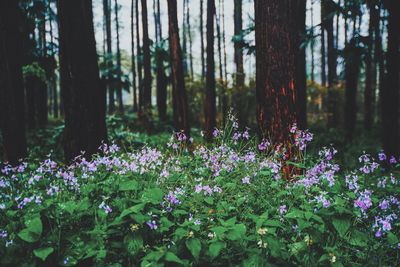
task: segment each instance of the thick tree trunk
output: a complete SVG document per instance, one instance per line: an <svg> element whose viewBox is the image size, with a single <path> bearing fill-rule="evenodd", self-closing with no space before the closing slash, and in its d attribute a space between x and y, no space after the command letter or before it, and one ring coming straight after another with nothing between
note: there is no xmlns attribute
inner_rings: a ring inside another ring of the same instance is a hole
<svg viewBox="0 0 400 267"><path fill-rule="evenodd" d="M207 43L207 61L206 84L206 90L204 106L205 116L205 125L204 129L206 138L209 142L212 138L213 131L216 126L216 100L215 77L215 71L214 48L214 25L215 5L214 0L207 0L207 23L206 27Z"/></svg>
<svg viewBox="0 0 400 267"><path fill-rule="evenodd" d="M121 58L120 44L119 23L119 15L118 17L119 11L119 6L117 0L115 0L114 3L115 20L116 28L116 33L117 55L117 63L116 61L117 67L117 75L116 88L118 104L118 112L121 114L125 113L124 112L123 102L122 91L122 79Z"/></svg>
<svg viewBox="0 0 400 267"><path fill-rule="evenodd" d="M136 76L136 67L135 52L135 48L134 41L135 43L134 36L135 30L134 26L135 8L135 0L132 0L131 3L131 53L131 66L132 76L133 104L133 111L137 113L138 107L137 95Z"/></svg>
<svg viewBox="0 0 400 267"><path fill-rule="evenodd" d="M295 107L295 90L294 86L295 72L295 49L296 43L293 34L293 21L292 11L294 7L292 0L273 0L269 1L255 0L255 14L256 66L256 84L257 118L260 137L270 137L275 144L286 143L288 142L290 127L296 122Z"/></svg>
<svg viewBox="0 0 400 267"><path fill-rule="evenodd" d="M148 20L147 1L145 0L141 0L142 10L142 22L143 44L143 59L144 77L143 92L144 110L147 115L151 115L151 91L152 83L151 64L150 45L150 41L148 31Z"/></svg>
<svg viewBox="0 0 400 267"><path fill-rule="evenodd" d="M156 53L157 75L157 105L158 113L160 121L165 122L167 119L167 92L168 78L165 73L163 53L164 51L162 46L158 44ZM160 2L161 1L157 0L156 6L156 10L154 11L155 17L156 40L161 43L162 40L162 29L160 17L161 16L160 12Z"/></svg>
<svg viewBox="0 0 400 267"><path fill-rule="evenodd" d="M71 160L83 151L89 156L97 152L102 141L106 141L105 104L106 92L100 81L93 24L92 0L58 0L60 48L60 67L62 92L64 96L65 122L64 137L64 152L66 160Z"/></svg>
<svg viewBox="0 0 400 267"><path fill-rule="evenodd" d="M398 156L400 152L399 114L399 110L400 66L400 54L399 50L400 46L400 1L387 1L386 5L389 12L388 23L388 38L385 83L383 86L382 97L382 112L383 148L388 155L393 155Z"/></svg>
<svg viewBox="0 0 400 267"><path fill-rule="evenodd" d="M306 76L306 49L304 45L302 45L306 31L306 0L295 0L296 4L293 16L296 21L294 31L294 37L297 41L295 49L296 54L295 65L296 63L295 70L296 68L295 75L296 101L296 110L298 127L301 129L306 129L307 125L307 115L306 111L307 107Z"/></svg>
<svg viewBox="0 0 400 267"><path fill-rule="evenodd" d="M21 43L22 45L21 28L21 13L18 6L18 2L14 0L2 0L0 3L0 97L0 126L3 142L4 161L14 165L21 159L25 157L27 152L24 121L24 93L22 72Z"/></svg>
<svg viewBox="0 0 400 267"><path fill-rule="evenodd" d="M182 53L180 43L178 23L177 16L177 0L168 0L169 33L169 41L171 62L173 93L173 102L174 122L175 130L178 131L183 130L188 137L190 133L190 129L188 115L188 107L185 88L182 58Z"/></svg>
<svg viewBox="0 0 400 267"><path fill-rule="evenodd" d="M111 70L113 69L112 55L111 26L111 0L103 0L103 11L106 21L106 36L107 56L106 54L107 62L107 70L108 74L107 77L108 99L108 110L110 114L114 112L115 110L115 94L113 86L110 82L114 79L113 78Z"/></svg>
<svg viewBox="0 0 400 267"><path fill-rule="evenodd" d="M361 52L359 47L357 47L356 40L353 38L349 43L346 48L345 69L345 80L346 84L345 89L345 109L344 113L346 134L346 138L348 141L352 141L355 125L356 123L357 105L356 99L357 95L357 90L360 71L361 56Z"/></svg>

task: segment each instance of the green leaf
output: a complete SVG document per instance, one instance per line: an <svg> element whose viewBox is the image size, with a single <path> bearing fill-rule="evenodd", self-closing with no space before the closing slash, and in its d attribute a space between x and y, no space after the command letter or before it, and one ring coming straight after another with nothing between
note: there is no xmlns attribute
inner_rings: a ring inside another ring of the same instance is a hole
<svg viewBox="0 0 400 267"><path fill-rule="evenodd" d="M180 264L184 264L184 262L177 256L173 253L168 251L165 255L165 261L178 263Z"/></svg>
<svg viewBox="0 0 400 267"><path fill-rule="evenodd" d="M340 237L344 237L346 233L350 227L351 223L349 219L345 218L341 218L335 217L334 219L333 217L332 223L337 232L339 233Z"/></svg>
<svg viewBox="0 0 400 267"><path fill-rule="evenodd" d="M209 250L208 251L210 256L213 258L217 257L220 253L222 249L226 247L226 243L224 242L218 241L213 243L209 246Z"/></svg>
<svg viewBox="0 0 400 267"><path fill-rule="evenodd" d="M143 195L143 199L147 202L149 202L153 204L158 204L162 201L163 197L163 193L161 189L159 188L148 188Z"/></svg>
<svg viewBox="0 0 400 267"><path fill-rule="evenodd" d="M399 243L397 236L395 235L391 232L390 231L387 235L388 242L392 245L395 245Z"/></svg>
<svg viewBox="0 0 400 267"><path fill-rule="evenodd" d="M43 261L45 261L47 258L54 250L52 247L42 247L44 248L40 248L33 250L34 255L39 258Z"/></svg>
<svg viewBox="0 0 400 267"><path fill-rule="evenodd" d="M227 238L230 240L239 240L243 238L246 232L246 226L243 224L237 224L230 229L227 234Z"/></svg>
<svg viewBox="0 0 400 267"><path fill-rule="evenodd" d="M211 197L208 197L204 198L204 201L208 204L212 205L214 202L213 198Z"/></svg>
<svg viewBox="0 0 400 267"><path fill-rule="evenodd" d="M119 188L120 191L129 191L138 189L138 182L135 180L128 180L130 181L125 181L120 183Z"/></svg>
<svg viewBox="0 0 400 267"><path fill-rule="evenodd" d="M27 242L32 243L38 241L42 233L43 229L42 223L40 217L34 217L33 219L29 219L25 221L26 228L22 230L18 233L18 236L23 240Z"/></svg>
<svg viewBox="0 0 400 267"><path fill-rule="evenodd" d="M132 213L137 213L143 210L145 206L145 203L142 203L138 204L127 209L123 210L119 217L120 218L122 218Z"/></svg>
<svg viewBox="0 0 400 267"><path fill-rule="evenodd" d="M185 242L186 246L189 250L195 259L197 260L199 257L201 249L201 242L196 238L192 238L190 239L189 239Z"/></svg>
<svg viewBox="0 0 400 267"><path fill-rule="evenodd" d="M40 236L32 232L27 229L22 229L18 234L19 237L23 240L29 243L33 243L39 240Z"/></svg>

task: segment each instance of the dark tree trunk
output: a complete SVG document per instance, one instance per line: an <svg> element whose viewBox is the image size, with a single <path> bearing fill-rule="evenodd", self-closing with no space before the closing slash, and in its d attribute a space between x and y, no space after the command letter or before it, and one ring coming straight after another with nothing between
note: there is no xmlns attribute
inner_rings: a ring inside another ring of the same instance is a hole
<svg viewBox="0 0 400 267"><path fill-rule="evenodd" d="M225 6L223 1L220 1L221 14L222 26L222 34L223 54L223 61L224 75L223 86L222 105L222 109L223 121L224 125L225 125L227 117L228 117L228 91L227 62L226 41L226 36L225 31L226 33L225 26Z"/></svg>
<svg viewBox="0 0 400 267"><path fill-rule="evenodd" d="M255 21L256 59L256 84L257 118L260 137L270 137L275 144L288 142L290 128L296 120L294 83L295 75L295 50L296 42L292 32L294 24L293 20L292 11L295 8L292 0L273 0L269 1L255 0Z"/></svg>
<svg viewBox="0 0 400 267"><path fill-rule="evenodd" d="M0 2L0 96L0 126L3 142L4 161L13 165L18 163L18 161L26 156L27 151L24 122L24 93L22 71L22 60L21 56L22 44L22 35L20 26L22 21L21 13L18 6L18 2L14 0L4 0Z"/></svg>
<svg viewBox="0 0 400 267"><path fill-rule="evenodd" d="M314 82L315 80L315 65L314 48L315 39L314 34L314 20L313 5L313 1L311 1L311 31L312 39L310 43L311 53L311 81Z"/></svg>
<svg viewBox="0 0 400 267"><path fill-rule="evenodd" d="M386 5L389 12L388 23L388 32L387 51L385 83L383 86L382 97L382 114L383 148L388 155L393 155L398 156L400 152L399 115L399 99L400 77L399 75L400 71L400 54L399 50L400 46L400 1L387 1Z"/></svg>
<svg viewBox="0 0 400 267"><path fill-rule="evenodd" d="M222 50L222 44L221 39L222 35L221 30L221 16L220 1L218 1L218 12L216 12L215 16L216 22L217 38L218 58L218 66L219 74L218 83L221 89L224 87L223 78L224 77L223 72ZM223 111L223 101L224 89L220 90L218 90L218 108L222 115L223 116L224 116Z"/></svg>
<svg viewBox="0 0 400 267"><path fill-rule="evenodd" d="M201 51L201 68L202 66L201 74L201 78L203 82L205 78L205 61L204 52L205 48L204 41L203 35L204 37L204 33L203 14L203 6L204 0L200 0L200 33Z"/></svg>
<svg viewBox="0 0 400 267"><path fill-rule="evenodd" d="M144 110L147 115L151 115L151 89L152 81L151 66L150 43L148 31L147 0L141 0L142 8L142 21L143 43L143 59L144 77L143 92Z"/></svg>
<svg viewBox="0 0 400 267"><path fill-rule="evenodd" d="M141 45L140 40L140 20L139 5L139 1L141 0L136 0L136 11L135 9L136 15L136 39L137 47L136 45L137 51L137 63L138 83L138 107L139 115L143 109L144 104L143 89L143 80L142 71L143 67L142 62L143 62Z"/></svg>
<svg viewBox="0 0 400 267"><path fill-rule="evenodd" d="M374 64L373 58L374 44L374 35L375 31L374 27L376 27L377 13L376 5L375 0L370 0L367 2L370 13L369 28L369 33L367 41L367 47L368 51L366 55L365 62L365 71L366 75L364 97L364 128L370 129L373 123L373 113L374 115L373 106L373 95L375 90L376 84L376 68Z"/></svg>
<svg viewBox="0 0 400 267"><path fill-rule="evenodd" d="M35 95L36 99L37 109L36 108L37 114L38 127L42 128L46 127L48 118L48 107L47 103L48 97L48 89L46 81L38 80L37 86L36 88L37 90ZM39 28L38 26L39 40L40 55L38 61L41 68L46 72L48 72L47 65L47 53L46 30L46 19L45 15L46 11L45 10L46 6L42 2L40 5L40 10L38 18L39 20Z"/></svg>
<svg viewBox="0 0 400 267"><path fill-rule="evenodd" d="M116 33L117 55L117 63L116 61L117 67L117 75L116 88L118 104L118 112L121 114L125 113L124 112L123 102L122 91L122 79L121 58L120 45L119 24L119 15L118 17L119 11L119 6L117 0L114 1L115 20L116 28Z"/></svg>
<svg viewBox="0 0 400 267"><path fill-rule="evenodd" d="M189 137L190 131L188 116L188 107L185 88L182 59L182 54L179 37L179 32L177 16L177 0L168 0L169 33L169 42L170 50L172 75L173 95L173 113L175 130L178 131L183 130Z"/></svg>
<svg viewBox="0 0 400 267"><path fill-rule="evenodd" d="M188 70L189 66L188 62L187 43L187 37L186 18L186 4L187 0L183 0L183 5L182 12L183 16L182 25L182 46L183 60L183 64L184 76L186 77L188 74Z"/></svg>
<svg viewBox="0 0 400 267"><path fill-rule="evenodd" d="M106 91L99 78L99 73L93 24L92 0L58 0L60 48L60 67L62 92L64 96L65 122L64 137L64 152L66 160L71 160L83 151L89 156L97 152L102 141L106 141L105 108Z"/></svg>
<svg viewBox="0 0 400 267"><path fill-rule="evenodd" d="M356 122L357 106L356 100L358 83L360 70L361 57L361 53L360 49L357 45L354 37L349 43L346 48L345 55L345 83L346 81L345 90L345 109L344 113L346 134L346 138L348 141L352 141L355 126Z"/></svg>
<svg viewBox="0 0 400 267"><path fill-rule="evenodd" d="M297 43L295 48L296 53L295 66L295 78L296 100L296 110L298 127L301 129L306 129L307 125L307 115L306 110L307 106L306 77L306 47L302 45L306 31L306 0L296 0L296 4L293 16L296 21L294 31L294 38L296 38Z"/></svg>
<svg viewBox="0 0 400 267"><path fill-rule="evenodd" d="M135 1L133 0L131 2L131 52L131 62L132 80L133 100L133 111L137 113L138 107L137 95L136 76L136 66L135 55L134 34L135 30L134 26L135 8Z"/></svg>
<svg viewBox="0 0 400 267"><path fill-rule="evenodd" d="M163 47L157 46L156 56L157 72L157 103L158 113L160 121L165 122L167 119L167 91L168 79L165 73L163 53L164 53ZM160 1L158 0L157 1L155 13L155 20L156 38L160 43L162 39L162 29L160 17L161 16L160 11Z"/></svg>
<svg viewBox="0 0 400 267"><path fill-rule="evenodd" d="M107 82L106 82L108 90L108 110L110 114L114 112L115 112L115 94L113 86L111 83L112 79L113 81L112 71L113 67L112 56L112 44L111 37L112 39L111 32L111 0L103 0L103 10L104 16L106 20L106 36L107 56L106 54L107 64L106 63L108 75L107 76Z"/></svg>
<svg viewBox="0 0 400 267"><path fill-rule="evenodd" d="M325 32L325 25L326 25L324 21L325 21L326 13L326 0L321 0L321 47L321 84L324 86L326 86L326 51Z"/></svg>
<svg viewBox="0 0 400 267"><path fill-rule="evenodd" d="M337 105L337 96L334 90L334 86L336 82L336 75L337 77L336 69L336 65L337 59L336 54L334 32L334 15L333 17L335 3L332 2L332 0L323 0L324 2L325 15L323 23L326 30L327 36L327 47L328 69L328 127L336 127L338 124L338 113L336 109Z"/></svg>
<svg viewBox="0 0 400 267"><path fill-rule="evenodd" d="M216 126L216 100L215 77L215 71L214 48L214 25L215 5L214 0L207 0L207 23L206 27L207 43L207 62L206 85L206 90L204 106L205 114L205 125L204 129L206 138L209 142L212 138L213 131Z"/></svg>
<svg viewBox="0 0 400 267"><path fill-rule="evenodd" d="M55 69L52 72L50 83L51 83L52 95L52 104L53 114L54 118L58 118L59 114L58 107L58 99L57 82L57 78L55 73ZM57 63L55 61L54 41L53 26L53 21L52 16L50 16L49 21L50 30L50 34L51 48L52 46L51 53L52 57L54 64L55 62L54 68L58 68L57 67ZM52 12L52 9L49 0L48 6L48 10Z"/></svg>
<svg viewBox="0 0 400 267"><path fill-rule="evenodd" d="M242 42L235 42L234 45L234 59L236 66L236 87L240 88L244 86L244 77L243 59ZM242 14L242 0L235 0L234 3L234 33L236 36L240 35L243 29L242 28L243 23Z"/></svg>

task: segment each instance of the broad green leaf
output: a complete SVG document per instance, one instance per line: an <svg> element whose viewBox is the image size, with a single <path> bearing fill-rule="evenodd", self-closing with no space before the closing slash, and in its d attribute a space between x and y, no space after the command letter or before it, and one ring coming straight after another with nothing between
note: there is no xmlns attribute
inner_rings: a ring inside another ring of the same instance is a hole
<svg viewBox="0 0 400 267"><path fill-rule="evenodd" d="M122 218L132 213L137 213L143 210L145 206L145 203L141 203L126 209L122 211L122 212L119 217Z"/></svg>
<svg viewBox="0 0 400 267"><path fill-rule="evenodd" d="M29 243L32 243L38 241L40 237L40 235L36 235L38 234L32 232L27 229L22 229L18 234L19 237L23 240Z"/></svg>
<svg viewBox="0 0 400 267"><path fill-rule="evenodd" d="M197 260L199 257L201 249L201 242L196 238L190 238L185 242L186 246L189 250L195 259Z"/></svg>
<svg viewBox="0 0 400 267"><path fill-rule="evenodd" d="M39 258L43 261L45 261L47 258L54 250L52 247L42 247L44 248L40 248L33 250L34 255Z"/></svg>
<svg viewBox="0 0 400 267"><path fill-rule="evenodd" d="M350 227L351 223L349 219L346 218L342 218L334 217L332 221L332 223L334 227L341 237L344 237L346 233Z"/></svg>
<svg viewBox="0 0 400 267"><path fill-rule="evenodd" d="M210 256L213 258L217 257L220 253L222 249L226 247L226 243L225 242L217 241L218 242L214 242L209 246L209 250L208 251Z"/></svg>
<svg viewBox="0 0 400 267"><path fill-rule="evenodd" d="M130 181L125 181L120 183L119 188L120 191L129 191L138 189L138 182L135 180L128 180Z"/></svg>
<svg viewBox="0 0 400 267"><path fill-rule="evenodd" d="M230 229L227 234L227 238L230 240L239 240L243 238L246 232L246 226L243 224L237 224Z"/></svg>
<svg viewBox="0 0 400 267"><path fill-rule="evenodd" d="M143 195L143 199L147 202L149 202L153 204L157 204L161 203L161 202L163 198L163 193L161 189L159 188L148 188Z"/></svg>
<svg viewBox="0 0 400 267"><path fill-rule="evenodd" d="M169 251L167 253L166 251L165 257L165 261L178 263L180 264L184 264L184 263L178 256L173 253Z"/></svg>

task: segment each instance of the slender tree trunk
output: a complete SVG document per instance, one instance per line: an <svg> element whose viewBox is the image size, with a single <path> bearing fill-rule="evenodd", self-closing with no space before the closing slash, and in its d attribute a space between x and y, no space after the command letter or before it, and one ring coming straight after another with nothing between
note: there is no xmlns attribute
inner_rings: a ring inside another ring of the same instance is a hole
<svg viewBox="0 0 400 267"><path fill-rule="evenodd" d="M46 127L48 119L48 89L46 81L38 80L37 87L36 95L35 96L37 100L36 102L37 106L37 114L38 127L42 128ZM45 9L46 7L44 3L40 3L40 10L38 18L39 20L39 25L38 29L39 37L39 45L41 54L40 54L38 62L41 68L48 74L47 53L46 30L46 22Z"/></svg>
<svg viewBox="0 0 400 267"><path fill-rule="evenodd" d="M202 66L201 74L201 78L203 82L205 78L205 61L204 52L205 48L204 41L203 35L204 37L204 30L203 17L203 13L204 7L203 9L204 0L200 0L200 33L201 51L201 68Z"/></svg>
<svg viewBox="0 0 400 267"><path fill-rule="evenodd" d="M105 107L106 92L104 86L100 83L93 23L92 0L58 0L59 27L60 47L60 62L61 84L63 88L65 116L64 143L64 152L66 160L71 160L83 151L89 156L97 152L101 142L106 140Z"/></svg>
<svg viewBox="0 0 400 267"><path fill-rule="evenodd" d="M118 104L118 112L121 114L125 113L124 112L123 102L122 91L122 79L121 58L120 44L119 17L119 7L118 2L119 1L115 0L114 3L115 20L116 28L116 34L117 54L117 75L116 88Z"/></svg>
<svg viewBox="0 0 400 267"><path fill-rule="evenodd" d="M325 50L326 46L325 37L325 27L326 7L326 0L321 0L321 84L324 86L326 86L326 54Z"/></svg>
<svg viewBox="0 0 400 267"><path fill-rule="evenodd" d="M311 51L311 81L315 82L315 65L314 48L315 39L314 34L314 20L313 5L313 1L311 1L311 31L312 39L310 43Z"/></svg>
<svg viewBox="0 0 400 267"><path fill-rule="evenodd" d="M294 81L295 77L295 49L296 43L293 37L293 28L294 24L293 20L292 11L294 7L292 0L273 0L269 1L255 0L255 27L256 55L256 84L257 118L260 137L270 137L275 144L288 143L290 127L296 122Z"/></svg>
<svg viewBox="0 0 400 267"><path fill-rule="evenodd" d="M218 83L221 87L222 89L224 85L223 80L223 67L222 54L221 29L220 22L221 16L220 1L218 1L218 12L216 12L215 16L216 22L217 38L218 58L218 66L219 74ZM218 90L218 109L221 113L223 117L224 115L222 112L223 107L222 106L223 99L224 89L220 90Z"/></svg>
<svg viewBox="0 0 400 267"><path fill-rule="evenodd" d="M204 106L205 114L205 125L204 129L206 138L209 142L211 140L213 135L213 131L216 126L216 100L215 77L215 71L214 48L214 27L215 5L214 0L207 0L207 38L207 62L206 85L206 93Z"/></svg>
<svg viewBox="0 0 400 267"><path fill-rule="evenodd" d="M158 113L160 121L165 122L167 119L167 93L168 79L165 73L163 53L164 53L161 43L156 46L156 53L157 75L157 105ZM160 43L162 39L162 30L160 18L160 2L161 1L157 0L155 14L156 41L157 39Z"/></svg>
<svg viewBox="0 0 400 267"><path fill-rule="evenodd" d="M357 47L356 40L353 38L348 45L345 52L346 56L345 61L345 80L346 84L345 89L345 111L344 113L346 134L346 138L348 141L352 141L355 126L356 122L357 106L356 98L357 94L357 90L359 77L361 60L361 52L359 47Z"/></svg>
<svg viewBox="0 0 400 267"><path fill-rule="evenodd" d="M168 0L169 33L169 41L171 61L173 91L174 121L175 130L178 131L183 130L188 137L190 134L190 129L188 115L188 107L185 88L182 59L182 54L179 37L179 33L177 15L177 0Z"/></svg>
<svg viewBox="0 0 400 267"><path fill-rule="evenodd" d="M236 66L236 87L240 88L244 86L244 81L245 75L244 77L243 60L243 50L242 52L243 47L242 42L235 42L234 45L234 52L235 58L234 58ZM241 34L243 25L242 12L242 0L235 0L234 3L234 32L235 36L239 36Z"/></svg>
<svg viewBox="0 0 400 267"><path fill-rule="evenodd" d="M103 0L103 10L106 21L106 33L107 55L106 54L107 61L107 71L108 73L107 78L107 82L106 82L108 90L108 110L110 114L114 112L115 112L115 94L114 89L111 83L113 79L112 72L111 72L113 68L112 55L111 26L111 0Z"/></svg>
<svg viewBox="0 0 400 267"><path fill-rule="evenodd" d="M222 106L223 122L225 125L228 115L228 82L227 65L227 61L226 40L226 36L225 31L226 33L225 24L225 5L223 1L220 1L221 11L222 17L221 15L222 25L222 34L223 52L223 56L224 76L223 87Z"/></svg>
<svg viewBox="0 0 400 267"><path fill-rule="evenodd" d="M188 61L187 44L187 40L186 15L186 8L187 0L183 0L183 6L182 11L183 15L182 26L182 44L183 60L183 64L184 74L185 78L187 76L189 71L188 70L189 66Z"/></svg>
<svg viewBox="0 0 400 267"><path fill-rule="evenodd" d="M51 81L52 95L53 99L52 104L53 114L54 118L58 118L59 114L58 107L58 99L57 82L57 78L55 73L53 69ZM53 20L51 16L50 17L49 21L50 31L50 38L52 50L51 53L54 61L55 54L54 47L54 41L53 24ZM52 9L49 0L48 6L48 10L52 12ZM54 67L57 68L57 66Z"/></svg>
<svg viewBox="0 0 400 267"><path fill-rule="evenodd" d="M388 23L387 29L388 31L385 84L383 85L382 98L382 113L383 147L386 153L389 155L399 156L400 152L399 112L399 107L400 69L400 54L399 50L400 46L400 1L387 1L386 5L389 12Z"/></svg>
<svg viewBox="0 0 400 267"><path fill-rule="evenodd" d="M3 144L4 162L8 162L13 165L17 164L19 160L24 158L27 153L24 120L24 92L22 72L22 60L21 55L22 45L22 34L20 30L22 22L22 15L19 9L18 2L13 0L4 0L0 2L0 96L0 127Z"/></svg>
<svg viewBox="0 0 400 267"><path fill-rule="evenodd" d="M187 30L189 45L189 51L190 69L190 77L192 81L194 78L193 58L193 49L192 51L193 46L191 29L190 18L190 13L189 0L185 0L187 1L186 6L186 18Z"/></svg>
<svg viewBox="0 0 400 267"><path fill-rule="evenodd" d="M131 53L131 62L132 80L133 100L133 111L137 113L138 107L137 95L136 76L136 67L135 52L135 48L134 41L135 43L134 36L135 28L134 24L135 10L135 0L132 0L131 3Z"/></svg>
<svg viewBox="0 0 400 267"><path fill-rule="evenodd" d="M142 21L143 43L143 59L144 77L143 92L144 108L147 115L151 116L151 89L152 83L151 64L150 45L150 41L148 31L148 21L147 1L145 0L141 0L142 8Z"/></svg>
<svg viewBox="0 0 400 267"><path fill-rule="evenodd" d="M143 66L142 67L143 58L140 40L140 20L139 5L139 1L141 0L136 0L136 11L135 9L136 15L136 39L137 47L136 45L137 51L137 63L138 83L138 107L139 115L143 109L144 104L143 91L143 76L142 72Z"/></svg>
<svg viewBox="0 0 400 267"><path fill-rule="evenodd" d="M301 129L307 129L307 111L306 113L307 106L306 77L306 48L302 45L306 31L306 0L295 0L296 4L294 10L293 18L295 18L296 24L295 22L296 27L294 27L294 36L296 43L295 75L296 103L296 110L298 127Z"/></svg>

